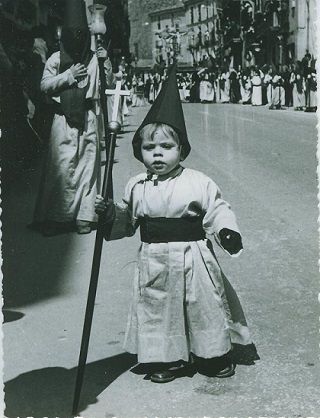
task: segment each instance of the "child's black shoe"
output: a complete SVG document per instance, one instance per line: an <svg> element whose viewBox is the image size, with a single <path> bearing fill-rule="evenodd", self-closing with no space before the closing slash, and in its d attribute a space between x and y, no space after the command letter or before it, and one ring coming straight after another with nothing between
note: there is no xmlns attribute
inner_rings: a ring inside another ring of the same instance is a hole
<svg viewBox="0 0 320 418"><path fill-rule="evenodd" d="M216 373L215 377L220 378L225 378L233 376L235 373L235 365L232 363L226 367L222 370L221 370L217 373Z"/></svg>
<svg viewBox="0 0 320 418"><path fill-rule="evenodd" d="M152 374L150 378L151 381L155 383L167 383L172 381L176 378L175 374L173 370L162 370L164 371L157 372Z"/></svg>
<svg viewBox="0 0 320 418"><path fill-rule="evenodd" d="M182 362L178 363L167 363L167 367L160 371L154 373L150 376L150 380L155 383L167 383L181 377L193 377L196 371L193 365L189 363Z"/></svg>
<svg viewBox="0 0 320 418"><path fill-rule="evenodd" d="M235 373L235 365L233 361L230 352L220 357L218 357L207 359L203 358L193 355L196 367L198 372L203 375L210 377L225 378L233 376Z"/></svg>

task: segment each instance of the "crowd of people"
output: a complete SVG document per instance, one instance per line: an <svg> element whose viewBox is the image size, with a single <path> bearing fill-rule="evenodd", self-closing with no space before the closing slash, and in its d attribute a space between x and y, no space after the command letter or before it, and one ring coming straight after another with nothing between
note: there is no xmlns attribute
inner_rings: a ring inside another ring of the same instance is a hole
<svg viewBox="0 0 320 418"><path fill-rule="evenodd" d="M1 83L0 90L2 103L0 117L2 132L1 155L6 162L16 159L24 165L28 166L29 162L48 139L54 114L46 95L40 88L40 84L46 62L52 53L60 48L47 45L44 28L38 27L30 31L11 32L2 18L2 30L13 35L3 37L0 46L0 67ZM255 66L235 69L229 66L222 68L216 67L214 71L203 68L191 71L181 71L177 73L181 102L200 103L239 103L244 105L265 106L271 109L281 109L291 107L295 110L313 111L317 109L316 93L317 89L315 63L308 51L303 59L293 64L275 67L271 65ZM155 71L137 71L123 61L119 67L123 88L130 91L130 96L123 100L123 115L130 113L128 108L152 104L157 96L167 75L166 68L162 73Z"/></svg>
<svg viewBox="0 0 320 418"><path fill-rule="evenodd" d="M17 32L0 43L0 73L1 77L0 94L2 102L0 117L2 136L0 146L2 165L21 163L23 168L32 166L34 158L43 148L45 152L43 171L34 212L34 222L45 235L50 236L70 228L80 233L88 233L96 227L97 217L94 211L94 199L101 186L100 151L104 143L102 114L100 110L98 58L103 59L108 88L114 88L116 81L121 80L122 88L130 91L130 95L122 99L118 119L121 125L130 108L154 103L168 75L168 68L161 73L156 71L141 72L136 70L122 60L116 73L105 49L99 50L92 48L91 36L84 9L76 22L74 10L79 12L77 0L68 0L68 8L60 42L55 49L46 45L44 28L38 27L29 32L23 31ZM315 111L317 107L316 96L317 87L315 65L309 53L294 65L275 68L268 65L234 69L228 66L210 71L205 67L187 72L178 71L177 78L180 101L193 103L238 103L255 106L267 106L271 109L280 109L291 106L296 110ZM114 100L110 95L107 100L110 120Z"/></svg>
<svg viewBox="0 0 320 418"><path fill-rule="evenodd" d="M248 67L243 70L240 66L237 71L233 68L219 69L213 72L203 68L197 71L189 72L179 72L178 79L180 97L183 102L200 103L239 103L245 105L261 106L265 105L270 109L283 109L287 107L292 107L296 110L315 111L317 107L316 94L317 89L316 72L314 64L310 65L310 60L307 64L303 61L297 61L295 64L275 67L270 65ZM163 75L149 73L139 74L128 77L125 82L126 88L131 91L131 102L133 107L152 103L160 90L166 75L166 70Z"/></svg>

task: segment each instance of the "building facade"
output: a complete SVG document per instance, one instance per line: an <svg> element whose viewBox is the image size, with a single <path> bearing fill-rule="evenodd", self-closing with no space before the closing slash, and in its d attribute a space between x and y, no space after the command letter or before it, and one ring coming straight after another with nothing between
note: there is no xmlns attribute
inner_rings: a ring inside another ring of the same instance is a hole
<svg viewBox="0 0 320 418"><path fill-rule="evenodd" d="M288 40L288 44L290 55L294 59L301 60L307 51L315 58L317 54L316 46L317 16L319 16L320 10L319 4L317 9L317 0L290 0L289 4L290 10L289 20L290 24L290 32Z"/></svg>
<svg viewBox="0 0 320 418"><path fill-rule="evenodd" d="M155 51L156 47L155 42L154 26L153 21L159 19L152 13L168 10L171 14L170 10L177 8L183 4L181 0L128 0L128 12L130 23L130 49L135 65L141 67L152 67L156 62L156 58ZM164 13L163 17L166 21L166 16Z"/></svg>
<svg viewBox="0 0 320 418"><path fill-rule="evenodd" d="M308 49L311 55L316 55L316 32L317 0L159 0L130 0L129 17L132 29L130 42L131 50L135 56L138 64L144 64L150 66L162 62L167 63L174 58L180 66L189 65L197 66L206 61L207 65L232 67L271 64L278 67L302 58Z"/></svg>
<svg viewBox="0 0 320 418"><path fill-rule="evenodd" d="M196 65L204 56L214 55L214 49L211 40L215 38L214 30L215 26L214 20L216 16L214 12L216 0L162 0L158 1L148 0L139 0L129 1L129 15L131 31L130 46L132 52L135 57L138 66L151 66L155 64L165 63L168 64L172 59L176 59L180 66L191 66Z"/></svg>
<svg viewBox="0 0 320 418"><path fill-rule="evenodd" d="M210 0L201 1L197 0L184 0L186 19L188 50L192 57L192 61L193 65L196 65L202 61L207 60L207 62L209 57L216 58L215 49L217 37L216 31L217 9L216 11L217 2Z"/></svg>
<svg viewBox="0 0 320 418"><path fill-rule="evenodd" d="M154 62L159 65L167 65L176 59L180 65L192 65L192 62L189 56L188 51L186 24L184 6L179 6L168 9L152 12L149 14L151 21L151 44L153 48L152 53Z"/></svg>

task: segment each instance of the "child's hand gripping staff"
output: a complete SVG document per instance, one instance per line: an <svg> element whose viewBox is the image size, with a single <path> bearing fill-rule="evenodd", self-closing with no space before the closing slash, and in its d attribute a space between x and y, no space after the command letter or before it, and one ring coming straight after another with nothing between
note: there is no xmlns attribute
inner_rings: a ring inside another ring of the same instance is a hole
<svg viewBox="0 0 320 418"><path fill-rule="evenodd" d="M96 196L95 205L95 210L101 219L101 223L102 221L104 225L112 224L115 218L115 204L114 204L112 199L105 200L102 195L98 195Z"/></svg>

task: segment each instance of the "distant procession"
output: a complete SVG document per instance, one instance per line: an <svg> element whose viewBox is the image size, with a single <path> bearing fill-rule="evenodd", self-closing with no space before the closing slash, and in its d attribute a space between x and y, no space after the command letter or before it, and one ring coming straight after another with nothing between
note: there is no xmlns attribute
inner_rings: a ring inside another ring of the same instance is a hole
<svg viewBox="0 0 320 418"><path fill-rule="evenodd" d="M255 66L237 69L230 67L219 68L215 70L204 68L198 70L178 72L177 76L180 98L183 103L217 103L221 104L228 103L257 106L264 106L271 110L288 109L299 111L315 112L317 108L317 78L315 61L307 64L305 59L289 66L285 65L276 67L266 64L261 67ZM162 74L151 72L136 73L126 79L126 85L131 93L130 101L133 107L152 104L159 91L162 83L166 78L166 68Z"/></svg>

